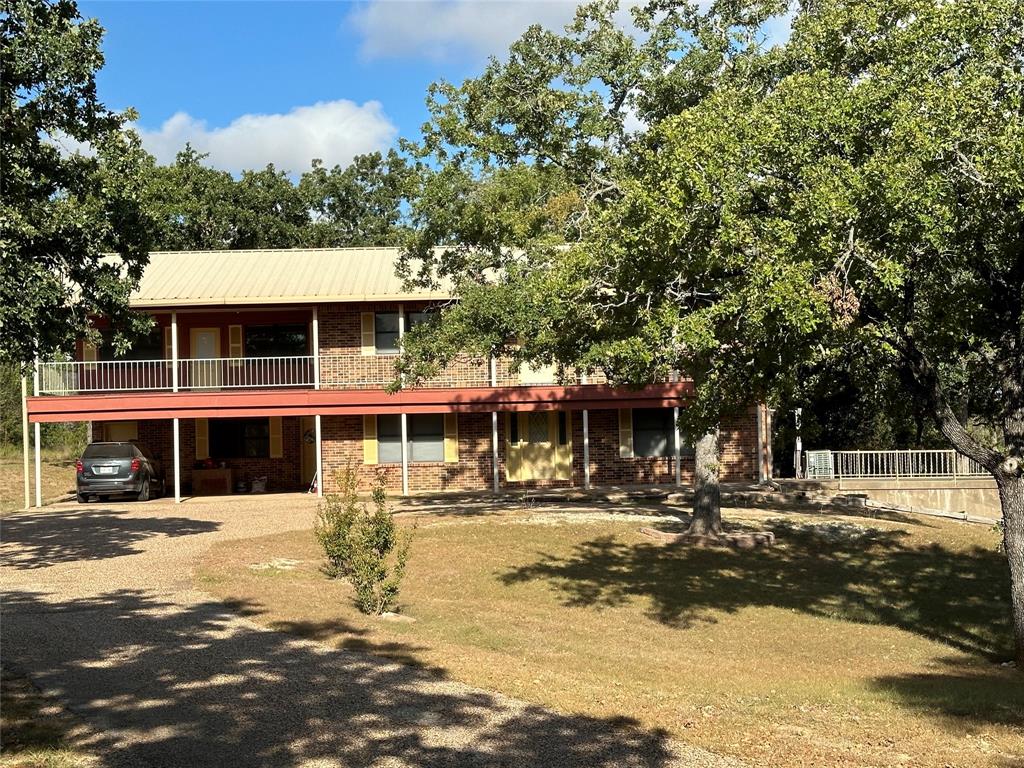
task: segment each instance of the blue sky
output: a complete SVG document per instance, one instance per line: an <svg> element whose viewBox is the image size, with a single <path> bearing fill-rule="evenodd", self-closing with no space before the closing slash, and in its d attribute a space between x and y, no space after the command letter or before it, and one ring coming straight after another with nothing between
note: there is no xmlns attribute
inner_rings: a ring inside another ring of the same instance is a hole
<svg viewBox="0 0 1024 768"><path fill-rule="evenodd" d="M99 96L111 108L135 107L139 113L138 128L148 149L166 163L187 140L210 155L209 163L235 172L271 162L292 173L302 173L313 156L344 165L354 154L391 147L399 135L414 137L427 114L423 103L428 84L442 77L458 82L479 72L490 54L500 54L533 21L556 29L571 18L575 4L567 0L506 2L501 0L368 0L364 2L119 2L108 0L80 0L81 15L98 18L107 31L104 44L106 64L98 77Z"/></svg>

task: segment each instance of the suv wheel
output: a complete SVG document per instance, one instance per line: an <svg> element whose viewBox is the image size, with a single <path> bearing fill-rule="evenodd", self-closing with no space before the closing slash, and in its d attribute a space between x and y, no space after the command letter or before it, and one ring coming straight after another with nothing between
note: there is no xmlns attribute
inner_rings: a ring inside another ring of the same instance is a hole
<svg viewBox="0 0 1024 768"><path fill-rule="evenodd" d="M141 487L138 493L138 501L148 501L150 498L150 478L144 479Z"/></svg>

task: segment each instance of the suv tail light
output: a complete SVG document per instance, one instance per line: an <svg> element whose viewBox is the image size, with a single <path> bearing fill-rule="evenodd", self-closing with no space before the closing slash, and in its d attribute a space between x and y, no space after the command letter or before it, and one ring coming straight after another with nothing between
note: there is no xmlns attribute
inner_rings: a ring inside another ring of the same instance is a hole
<svg viewBox="0 0 1024 768"><path fill-rule="evenodd" d="M84 472L84 465L81 459L75 461L76 473L80 474Z"/></svg>
<svg viewBox="0 0 1024 768"><path fill-rule="evenodd" d="M130 468L132 472L137 472L141 467L141 462L139 458L133 458L131 462Z"/></svg>

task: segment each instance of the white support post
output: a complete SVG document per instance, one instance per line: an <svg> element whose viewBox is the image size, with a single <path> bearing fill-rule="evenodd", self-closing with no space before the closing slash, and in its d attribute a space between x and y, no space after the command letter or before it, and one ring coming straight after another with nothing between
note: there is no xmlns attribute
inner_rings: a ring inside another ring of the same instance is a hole
<svg viewBox="0 0 1024 768"><path fill-rule="evenodd" d="M497 367L496 358L492 355L490 358L490 387L497 387Z"/></svg>
<svg viewBox="0 0 1024 768"><path fill-rule="evenodd" d="M314 361L314 390L320 390L320 381L321 371L320 373L319 340L318 307L314 306L312 310L312 342ZM320 484L318 481L318 489Z"/></svg>
<svg viewBox="0 0 1024 768"><path fill-rule="evenodd" d="M35 506L38 508L42 506L41 475L41 426L38 421L34 425L35 494ZM33 392L35 396L39 397L40 383L40 362L38 356L36 356L33 371Z"/></svg>
<svg viewBox="0 0 1024 768"><path fill-rule="evenodd" d="M679 426L679 406L673 408L674 448L675 459L674 463L675 475L675 482L676 486L681 486L681 438Z"/></svg>
<svg viewBox="0 0 1024 768"><path fill-rule="evenodd" d="M408 423L407 414L401 413L401 437L402 441L401 450L402 492L404 496L408 496L409 492L409 475L408 470L409 466L408 445Z"/></svg>
<svg viewBox="0 0 1024 768"><path fill-rule="evenodd" d="M41 426L39 422L34 423L34 436L35 444L34 448L35 468L35 506L38 508L42 506L41 475Z"/></svg>
<svg viewBox="0 0 1024 768"><path fill-rule="evenodd" d="M316 414L314 418L315 422L316 465L317 497L323 498L323 489L324 485L323 474L322 430L320 414Z"/></svg>
<svg viewBox="0 0 1024 768"><path fill-rule="evenodd" d="M171 312L171 337L172 359L172 392L178 392L179 384L178 341L177 316L176 310ZM177 449L175 452L177 458Z"/></svg>
<svg viewBox="0 0 1024 768"><path fill-rule="evenodd" d="M31 505L30 476L29 472L30 466L30 443L27 398L28 387L27 382L27 377L23 375L21 379L22 409L23 459L24 501L24 509L28 509Z"/></svg>
<svg viewBox="0 0 1024 768"><path fill-rule="evenodd" d="M496 411L492 413L492 474L493 490L496 494L500 489L499 454L499 448L498 425L499 414Z"/></svg>
<svg viewBox="0 0 1024 768"><path fill-rule="evenodd" d="M589 433L589 412L585 408L582 413L583 447L584 481L584 488L588 491L591 487L590 456Z"/></svg>
<svg viewBox="0 0 1024 768"><path fill-rule="evenodd" d="M758 482L763 485L766 481L764 440L765 438L765 428L764 419L765 407L762 403L757 406L757 451L758 473Z"/></svg>
<svg viewBox="0 0 1024 768"><path fill-rule="evenodd" d="M176 505L181 503L181 468L180 445L180 418L174 417L173 422L174 485L174 496Z"/></svg>

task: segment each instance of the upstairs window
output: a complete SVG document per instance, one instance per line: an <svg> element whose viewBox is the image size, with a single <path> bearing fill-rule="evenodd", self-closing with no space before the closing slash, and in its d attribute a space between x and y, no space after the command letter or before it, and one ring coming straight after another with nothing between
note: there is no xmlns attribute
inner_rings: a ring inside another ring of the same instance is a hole
<svg viewBox="0 0 1024 768"><path fill-rule="evenodd" d="M257 325L246 326L244 330L244 343L245 357L286 357L305 356L309 354L308 331L306 324L295 323L291 324Z"/></svg>
<svg viewBox="0 0 1024 768"><path fill-rule="evenodd" d="M410 330L421 324L432 322L437 315L436 311L418 311L407 313L407 320L406 331Z"/></svg>
<svg viewBox="0 0 1024 768"><path fill-rule="evenodd" d="M100 331L102 342L97 349L97 359L102 361L121 360L159 360L164 358L163 333L163 328L155 326L146 334L133 339L131 348L117 355L113 345L114 335L113 331L106 329Z"/></svg>
<svg viewBox="0 0 1024 768"><path fill-rule="evenodd" d="M375 313L374 318L374 342L377 353L382 354L398 353L399 349L399 313Z"/></svg>

